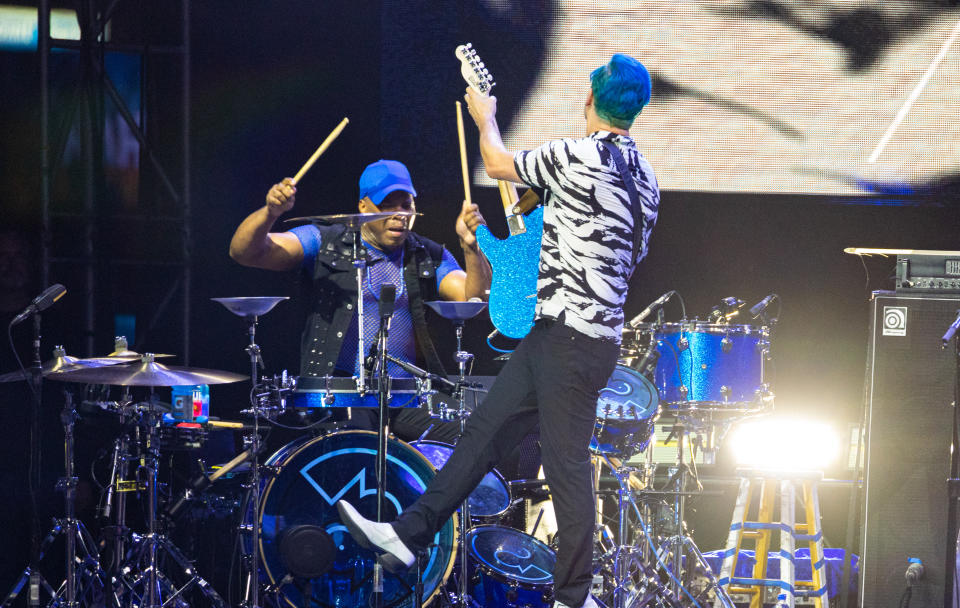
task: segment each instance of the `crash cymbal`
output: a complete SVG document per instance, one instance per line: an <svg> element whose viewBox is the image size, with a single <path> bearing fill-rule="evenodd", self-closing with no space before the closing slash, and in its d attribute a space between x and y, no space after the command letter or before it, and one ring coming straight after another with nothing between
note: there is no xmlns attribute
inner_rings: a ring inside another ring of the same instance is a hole
<svg viewBox="0 0 960 608"><path fill-rule="evenodd" d="M474 317L487 308L487 303L482 301L430 301L425 303L441 316L452 321L463 321Z"/></svg>
<svg viewBox="0 0 960 608"><path fill-rule="evenodd" d="M243 317L257 316L261 316L273 309L275 305L282 301L290 299L287 297L275 297L263 296L261 297L231 297L211 298L211 300L220 303L235 315Z"/></svg>
<svg viewBox="0 0 960 608"><path fill-rule="evenodd" d="M136 360L140 358L122 357L105 357L81 359L66 355L65 350L61 347L56 347L54 351L54 358L42 364L42 377L48 377L52 374L64 372L118 365ZM20 370L0 375L0 383L19 381L30 378L32 374L29 368L25 372Z"/></svg>
<svg viewBox="0 0 960 608"><path fill-rule="evenodd" d="M154 362L151 354L145 354L139 365L131 365L73 370L52 373L47 377L52 380L88 384L98 384L128 386L170 386L231 383L247 379L247 376L225 371L177 366L167 366Z"/></svg>
<svg viewBox="0 0 960 608"><path fill-rule="evenodd" d="M401 211L395 212L362 213L350 214L341 214L314 216L306 216L285 220L286 224L295 222L302 223L339 224L345 225L348 231L357 229L366 222L380 220L392 217L402 217L406 218L421 215L420 213Z"/></svg>
<svg viewBox="0 0 960 608"><path fill-rule="evenodd" d="M103 358L108 360L115 359L120 359L125 361L123 362L130 362L140 360L143 354L136 351L127 349L120 351L115 351ZM154 358L172 358L176 356L173 354L158 353L153 354Z"/></svg>

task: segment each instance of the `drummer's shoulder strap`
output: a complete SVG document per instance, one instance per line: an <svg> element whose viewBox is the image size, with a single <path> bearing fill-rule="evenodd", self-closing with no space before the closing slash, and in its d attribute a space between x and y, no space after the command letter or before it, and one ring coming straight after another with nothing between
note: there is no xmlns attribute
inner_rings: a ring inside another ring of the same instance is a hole
<svg viewBox="0 0 960 608"><path fill-rule="evenodd" d="M438 243L414 233L409 233L406 245L408 257L404 270L404 279L408 292L409 308L414 324L416 338L423 361L429 371L439 374L446 375L442 362L435 348L426 320L426 308L423 301L439 299L439 291L436 284L436 271L443 259L444 247Z"/></svg>

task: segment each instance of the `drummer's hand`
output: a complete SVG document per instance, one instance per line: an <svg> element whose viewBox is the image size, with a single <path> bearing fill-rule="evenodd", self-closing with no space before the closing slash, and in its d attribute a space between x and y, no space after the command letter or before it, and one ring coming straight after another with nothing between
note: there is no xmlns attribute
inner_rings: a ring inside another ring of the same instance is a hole
<svg viewBox="0 0 960 608"><path fill-rule="evenodd" d="M487 225L479 210L479 206L464 201L462 207L461 211L456 221L456 232L460 239L463 248L475 248L477 243L475 235L477 228L481 225Z"/></svg>
<svg viewBox="0 0 960 608"><path fill-rule="evenodd" d="M292 179L288 177L271 187L266 196L266 203L268 214L274 217L278 217L293 208L295 201L296 189Z"/></svg>

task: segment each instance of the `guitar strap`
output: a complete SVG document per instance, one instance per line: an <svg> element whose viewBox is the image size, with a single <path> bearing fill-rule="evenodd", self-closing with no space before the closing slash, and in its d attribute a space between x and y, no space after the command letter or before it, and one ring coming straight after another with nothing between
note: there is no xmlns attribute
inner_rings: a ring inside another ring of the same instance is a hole
<svg viewBox="0 0 960 608"><path fill-rule="evenodd" d="M616 164L629 197L634 221L634 229L633 250L630 267L631 269L635 266L639 252L639 248L642 236L642 210L635 184L626 162L617 146L611 142L604 139L599 142L605 146Z"/></svg>

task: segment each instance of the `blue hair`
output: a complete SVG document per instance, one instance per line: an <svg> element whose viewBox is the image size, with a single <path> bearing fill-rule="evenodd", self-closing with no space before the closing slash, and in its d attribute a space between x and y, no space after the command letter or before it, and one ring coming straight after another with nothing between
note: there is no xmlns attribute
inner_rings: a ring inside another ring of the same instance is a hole
<svg viewBox="0 0 960 608"><path fill-rule="evenodd" d="M652 84L648 71L640 62L629 56L617 53L613 55L608 63L595 69L590 75L591 84L594 100L594 109L599 117L617 128L628 129L632 124L636 116L650 100Z"/></svg>

